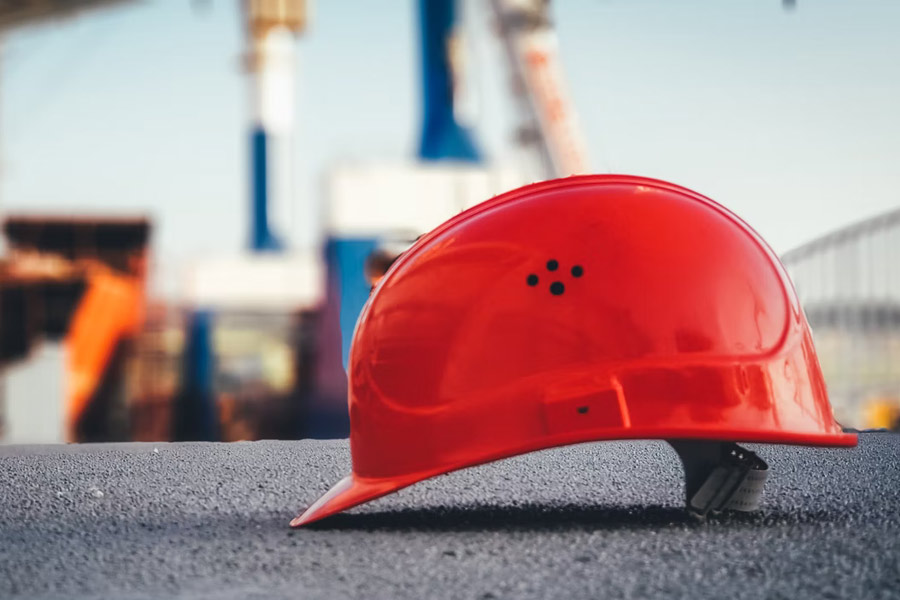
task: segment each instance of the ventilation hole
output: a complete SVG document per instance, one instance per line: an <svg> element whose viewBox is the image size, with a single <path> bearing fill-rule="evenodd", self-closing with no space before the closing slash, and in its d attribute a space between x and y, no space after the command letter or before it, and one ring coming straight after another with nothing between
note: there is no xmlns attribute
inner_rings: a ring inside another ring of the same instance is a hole
<svg viewBox="0 0 900 600"><path fill-rule="evenodd" d="M577 409L578 414L587 414L589 410L589 406L578 406Z"/></svg>
<svg viewBox="0 0 900 600"><path fill-rule="evenodd" d="M547 262L546 266L549 271L554 271L558 269L559 265L558 261L556 260L552 260L552 259Z"/></svg>
<svg viewBox="0 0 900 600"><path fill-rule="evenodd" d="M582 276L584 272L583 268L579 265L576 265L572 267L571 272L572 276L577 278Z"/></svg>
<svg viewBox="0 0 900 600"><path fill-rule="evenodd" d="M538 276L534 274L529 274L526 281L529 286L535 286L538 284L539 280Z"/></svg>
<svg viewBox="0 0 900 600"><path fill-rule="evenodd" d="M563 294L565 289L563 283L557 281L550 284L550 289L551 293L555 295L559 295Z"/></svg>

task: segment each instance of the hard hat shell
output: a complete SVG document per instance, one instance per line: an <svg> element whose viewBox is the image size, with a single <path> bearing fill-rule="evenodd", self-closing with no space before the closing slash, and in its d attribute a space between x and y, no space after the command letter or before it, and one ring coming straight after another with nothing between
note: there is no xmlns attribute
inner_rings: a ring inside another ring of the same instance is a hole
<svg viewBox="0 0 900 600"><path fill-rule="evenodd" d="M441 473L543 448L595 440L624 439L709 440L840 446L854 446L857 440L835 423L809 329L788 275L775 254L751 228L724 207L690 190L657 180L622 175L590 175L538 183L503 194L459 214L420 239L390 270L373 292L356 325L349 364L352 473L291 523L298 527Z"/></svg>

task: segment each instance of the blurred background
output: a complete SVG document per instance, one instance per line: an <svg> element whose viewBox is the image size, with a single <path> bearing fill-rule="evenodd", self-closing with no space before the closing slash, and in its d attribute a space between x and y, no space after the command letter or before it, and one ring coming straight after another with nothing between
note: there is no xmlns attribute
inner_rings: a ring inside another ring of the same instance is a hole
<svg viewBox="0 0 900 600"><path fill-rule="evenodd" d="M0 0L0 443L135 440L226 440L345 436L348 431L345 370L352 328L373 284L414 239L462 209L524 183L580 172L632 173L670 180L716 199L749 221L785 260L811 323L837 418L847 428L900 428L900 35L900 3L894 1L682 0L408 0L388 3L357 0Z"/></svg>

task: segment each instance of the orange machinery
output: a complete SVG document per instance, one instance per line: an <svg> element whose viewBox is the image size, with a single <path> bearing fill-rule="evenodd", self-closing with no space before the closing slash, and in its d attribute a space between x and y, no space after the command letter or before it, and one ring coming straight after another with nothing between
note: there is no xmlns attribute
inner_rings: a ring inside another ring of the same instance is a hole
<svg viewBox="0 0 900 600"><path fill-rule="evenodd" d="M86 441L119 437L127 434L111 435L95 422L109 412L107 408L91 411L96 406L108 404L114 386L109 379L121 377L121 373L111 373L110 366L124 343L138 332L143 321L147 255L150 224L146 219L115 219L43 217L10 217L4 221L3 228L11 253L0 265L0 365L27 357L31 347L43 339L64 339L67 349L65 415L69 441Z"/></svg>

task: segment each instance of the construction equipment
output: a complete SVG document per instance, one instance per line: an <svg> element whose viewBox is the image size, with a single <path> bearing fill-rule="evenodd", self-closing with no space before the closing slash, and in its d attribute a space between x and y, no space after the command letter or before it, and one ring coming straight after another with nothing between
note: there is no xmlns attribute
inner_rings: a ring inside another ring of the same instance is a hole
<svg viewBox="0 0 900 600"><path fill-rule="evenodd" d="M65 349L65 431L67 441L128 439L127 424L123 422L120 397L123 373L112 367L121 360L124 344L139 331L143 315L149 222L144 219L102 219L11 216L4 221L3 229L11 250L9 259L0 266L0 326L2 346L0 367L28 357L32 348L46 341L61 341ZM16 401L31 402L28 397Z"/></svg>
<svg viewBox="0 0 900 600"><path fill-rule="evenodd" d="M522 120L517 137L520 144L534 149L539 157L545 178L559 177L590 172L585 142L578 123L576 112L569 96L559 57L557 40L549 10L549 0L490 0L496 18L498 32L505 48L513 81L512 88L519 104Z"/></svg>

